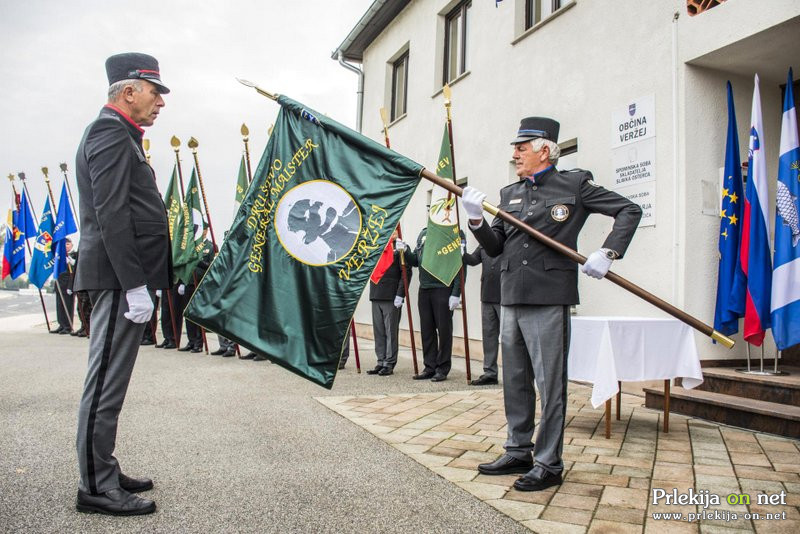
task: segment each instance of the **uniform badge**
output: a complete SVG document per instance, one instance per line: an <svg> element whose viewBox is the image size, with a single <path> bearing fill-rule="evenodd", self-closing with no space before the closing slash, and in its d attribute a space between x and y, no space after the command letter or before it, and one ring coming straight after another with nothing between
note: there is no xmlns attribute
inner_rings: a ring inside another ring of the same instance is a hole
<svg viewBox="0 0 800 534"><path fill-rule="evenodd" d="M554 205L551 211L551 216L554 220L558 222L562 222L566 220L569 215L569 210L567 206L562 204Z"/></svg>

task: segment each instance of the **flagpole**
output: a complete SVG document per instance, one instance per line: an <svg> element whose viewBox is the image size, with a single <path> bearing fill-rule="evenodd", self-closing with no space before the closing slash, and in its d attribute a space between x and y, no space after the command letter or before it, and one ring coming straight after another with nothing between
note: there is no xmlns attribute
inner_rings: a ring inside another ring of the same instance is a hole
<svg viewBox="0 0 800 534"><path fill-rule="evenodd" d="M183 179L182 168L180 159L179 155L180 145L180 139L173 135L170 141L172 147L175 153L176 161L176 166L178 171L178 175L180 184L180 188L179 190L181 202L182 204L184 201L184 190L185 188Z"/></svg>
<svg viewBox="0 0 800 534"><path fill-rule="evenodd" d="M412 310L409 295L409 287L404 254L400 254L401 271L404 288L405 298L409 325L410 337L414 375L419 375L418 365L415 342L415 333L413 325ZM386 147L391 149L388 131L388 118L385 108L380 108L380 113L383 124L383 128ZM403 241L401 226L398 221L397 229L398 237Z"/></svg>
<svg viewBox="0 0 800 534"><path fill-rule="evenodd" d="M355 327L355 321L351 319L350 328L353 339L354 353L356 363L357 373L359 374L361 373L361 369L359 356L357 339Z"/></svg>
<svg viewBox="0 0 800 534"><path fill-rule="evenodd" d="M44 175L49 197L51 202L51 212L53 216L54 223L57 216L57 208L55 208L55 202L49 179L47 167L42 167L41 170ZM56 276L54 276L55 287L59 294L62 306L66 314L70 326L70 330L74 330L73 320L70 317L69 309L67 308L62 289ZM67 268L69 273L72 274L72 269L68 261L67 263Z"/></svg>
<svg viewBox="0 0 800 534"><path fill-rule="evenodd" d="M193 137L191 137L187 144L191 150L193 155L199 185L208 223L212 241L213 250L214 254L218 252L218 248L216 244L215 236L209 208L204 190L204 186L199 164L197 153L197 148L199 145L198 141Z"/></svg>
<svg viewBox="0 0 800 534"><path fill-rule="evenodd" d="M46 320L46 327L49 333L50 331L49 319L47 313L46 308L41 289L37 287L38 292L40 297L40 301L42 306L42 310ZM18 214L20 209L20 204L17 200L17 193L14 184L14 175L10 173L7 177L11 183L12 190L14 195L14 200L17 205ZM23 189L25 192L26 202L30 202L29 195L24 179L24 173L20 173L20 178L23 185ZM25 240L29 255L33 258L33 254L28 238L27 233L25 239ZM38 220L34 211L30 209L31 214L37 227L37 235L39 225Z"/></svg>
<svg viewBox="0 0 800 534"><path fill-rule="evenodd" d="M252 177L250 156L248 143L249 139L249 130L246 125L243 123L240 130L243 140L245 151L245 157L246 167L248 179L248 184L252 183Z"/></svg>
<svg viewBox="0 0 800 534"><path fill-rule="evenodd" d="M462 316L464 335L464 341L466 372L466 378L468 385L471 380L471 366L469 346L465 279L463 257L463 247L462 250L462 260L459 272L461 286L462 306ZM453 136L451 112L451 93L449 85L446 84L443 89L444 102L446 110L448 135L450 147L451 165L453 180L454 185L457 177L455 161ZM455 207L459 237L462 231L458 206L458 196L455 197ZM464 248L467 243L463 243Z"/></svg>
<svg viewBox="0 0 800 534"><path fill-rule="evenodd" d="M68 194L70 201L70 206L73 211L73 218L76 224L76 228L80 231L79 222L79 218L75 216L75 204L74 197L72 193L71 188L69 184L67 173L67 166L66 162L60 164L60 168L64 176L64 182L66 185Z"/></svg>
<svg viewBox="0 0 800 534"><path fill-rule="evenodd" d="M661 299L637 285L610 270L604 277L610 281L653 305L730 349L736 344L732 339L687 313ZM586 257L567 246L547 236L512 215L487 202L483 201L483 208L486 212L499 218L547 246L576 262L583 265L586 261ZM422 169L420 176L460 196L464 193L462 188L426 169Z"/></svg>

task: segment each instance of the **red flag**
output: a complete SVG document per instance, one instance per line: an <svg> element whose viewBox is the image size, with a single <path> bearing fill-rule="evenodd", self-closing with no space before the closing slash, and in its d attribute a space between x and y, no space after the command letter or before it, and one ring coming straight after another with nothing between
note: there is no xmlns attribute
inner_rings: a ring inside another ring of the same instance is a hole
<svg viewBox="0 0 800 534"><path fill-rule="evenodd" d="M392 265L394 257L394 239L390 239L381 255L375 268L370 278L372 282L377 284L388 268Z"/></svg>

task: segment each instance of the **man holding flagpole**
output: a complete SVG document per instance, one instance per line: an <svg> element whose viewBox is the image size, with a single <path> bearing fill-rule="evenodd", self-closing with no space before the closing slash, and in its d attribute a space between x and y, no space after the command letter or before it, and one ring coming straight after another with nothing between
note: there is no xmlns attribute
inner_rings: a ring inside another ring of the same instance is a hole
<svg viewBox="0 0 800 534"><path fill-rule="evenodd" d="M494 257L500 255L504 402L508 429L504 455L494 462L479 465L480 473L490 475L525 474L513 484L518 491L537 491L561 484L563 467L562 453L567 396L567 363L570 334L570 306L578 303L578 264L497 217L490 226L483 220L482 205L486 195L473 187L465 187L461 201L470 220L469 227L488 255ZM643 213L638 205L594 183L591 172L581 170L562 172L555 169L560 153L557 142L560 125L554 120L542 117L523 118L512 146L518 182L501 189L501 209L566 246L575 250L579 233L591 213L600 213L615 218L613 230L602 247L589 256L581 270L592 278L604 278L614 260L623 257ZM539 390L542 410L535 450L533 440L536 393L534 381Z"/></svg>
<svg viewBox="0 0 800 534"><path fill-rule="evenodd" d="M155 512L155 502L133 494L153 488L151 479L137 479L124 475L114 454L118 419L136 359L143 331L154 310L154 290L168 288L172 277L167 214L155 181L155 177L142 148L143 128L153 124L165 102L161 95L170 91L161 82L157 59L145 54L125 53L108 57L106 68L109 83L107 103L86 130L76 155L77 180L80 196L81 253L76 271L75 290L88 290L93 307L88 370L78 416L77 449L80 474L76 507L78 511L114 515L138 515Z"/></svg>

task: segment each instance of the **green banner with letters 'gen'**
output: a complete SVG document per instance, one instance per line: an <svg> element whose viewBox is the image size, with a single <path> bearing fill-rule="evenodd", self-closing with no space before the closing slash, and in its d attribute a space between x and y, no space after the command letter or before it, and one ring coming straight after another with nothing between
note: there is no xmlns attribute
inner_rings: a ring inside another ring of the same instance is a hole
<svg viewBox="0 0 800 534"><path fill-rule="evenodd" d="M332 387L341 353L358 300L418 183L422 166L282 95L278 101L282 107L272 134L238 214L223 245L185 311L186 318L268 357L271 361L327 388Z"/></svg>

